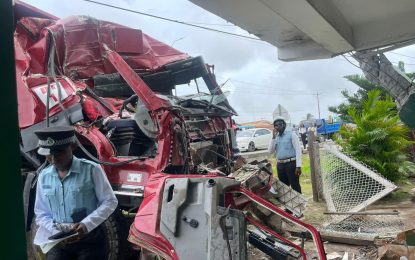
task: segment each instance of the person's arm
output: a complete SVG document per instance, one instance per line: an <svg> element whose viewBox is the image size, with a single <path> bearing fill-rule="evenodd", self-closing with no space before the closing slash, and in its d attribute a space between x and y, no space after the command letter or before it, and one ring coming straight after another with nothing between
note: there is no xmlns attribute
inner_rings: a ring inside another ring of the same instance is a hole
<svg viewBox="0 0 415 260"><path fill-rule="evenodd" d="M297 168L301 168L302 163L301 158L302 160L302 154L301 147L300 145L298 136L293 132L292 133L292 144L295 150L296 156L296 166Z"/></svg>
<svg viewBox="0 0 415 260"><path fill-rule="evenodd" d="M97 165L93 170L92 175L95 187L95 191L98 202L98 208L81 221L82 224L84 224L88 232L89 232L98 226L102 223L113 213L116 208L118 203L117 199L107 178L101 166Z"/></svg>
<svg viewBox="0 0 415 260"><path fill-rule="evenodd" d="M55 227L53 220L53 216L48 204L47 199L44 194L41 175L40 175L37 182L36 196L34 209L36 224L43 227L47 230L53 234L54 233L58 232L58 231Z"/></svg>
<svg viewBox="0 0 415 260"><path fill-rule="evenodd" d="M275 148L276 131L274 127L272 134L273 136L271 142L269 143L268 152L269 154L273 154L275 151L276 146Z"/></svg>
<svg viewBox="0 0 415 260"><path fill-rule="evenodd" d="M276 143L275 139L272 139L269 145L268 150L269 154L273 154L275 151L275 141Z"/></svg>

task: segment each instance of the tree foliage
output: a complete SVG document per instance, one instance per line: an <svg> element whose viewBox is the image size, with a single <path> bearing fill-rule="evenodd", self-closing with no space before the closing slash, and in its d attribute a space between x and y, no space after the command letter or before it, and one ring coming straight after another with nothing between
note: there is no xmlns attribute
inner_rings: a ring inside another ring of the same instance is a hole
<svg viewBox="0 0 415 260"><path fill-rule="evenodd" d="M353 122L351 117L348 114L349 109L354 108L359 113L362 109L362 104L363 100L367 99L367 92L376 89L381 91L383 96L389 95L380 85L372 83L368 80L362 75L348 75L348 76L343 77L360 87L356 93L349 93L346 89L341 92L346 101L337 106L332 106L328 108L329 111L339 115L342 120L346 122ZM410 80L415 81L415 72L411 73L405 73L405 64L401 61L398 63L398 67Z"/></svg>
<svg viewBox="0 0 415 260"><path fill-rule="evenodd" d="M380 85L374 84L369 81L362 75L349 75L344 77L348 80L359 86L359 88L356 93L351 93L346 90L341 91L341 93L346 100L346 101L337 106L332 106L328 108L329 111L339 115L342 120L346 122L353 122L353 119L349 116L348 112L350 109L354 109L358 112L362 111L362 106L363 100L367 99L368 91L374 90L376 89L381 91L382 95L387 95L386 91L382 89Z"/></svg>
<svg viewBox="0 0 415 260"><path fill-rule="evenodd" d="M315 116L310 113L307 113L306 118L308 120L315 118L313 117Z"/></svg>
<svg viewBox="0 0 415 260"><path fill-rule="evenodd" d="M339 131L341 137L338 141L345 151L366 164L372 167L388 179L393 181L402 177L415 170L415 165L408 161L407 154L405 149L414 142L408 140L409 129L401 122L397 113L396 106L393 100L390 96L384 94L379 90L372 90L367 93L367 97L362 103L360 108L350 107L348 111L348 115L356 125L356 128L344 127Z"/></svg>

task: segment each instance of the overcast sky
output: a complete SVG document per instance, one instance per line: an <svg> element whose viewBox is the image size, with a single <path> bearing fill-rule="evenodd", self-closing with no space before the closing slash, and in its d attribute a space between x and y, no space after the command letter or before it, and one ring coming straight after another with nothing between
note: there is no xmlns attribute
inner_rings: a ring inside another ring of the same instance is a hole
<svg viewBox="0 0 415 260"><path fill-rule="evenodd" d="M231 104L240 115L235 120L240 123L262 119L271 120L273 111L279 103L287 109L291 116L292 123L296 124L310 113L318 118L317 97L315 93L319 93L321 118L326 118L330 114L328 110L329 106L337 105L343 101L340 91L346 89L353 92L357 90L356 86L342 77L351 74L362 74L361 70L353 66L342 57L337 57L326 60L285 62L277 60L277 48L262 41L246 39L178 24L110 8L79 0L25 0L23 1L61 18L71 15L86 15L135 28L192 56L203 56L206 63L215 64L215 71L219 85L229 79L234 89L233 93L228 98ZM114 1L96 0L101 2L119 6L137 11L234 33L245 35L250 35L243 30L185 0L163 0L142 1L132 0ZM415 69L415 46L398 49L386 55L393 62L404 61L406 65L406 71L412 73ZM177 94L181 94L180 88Z"/></svg>

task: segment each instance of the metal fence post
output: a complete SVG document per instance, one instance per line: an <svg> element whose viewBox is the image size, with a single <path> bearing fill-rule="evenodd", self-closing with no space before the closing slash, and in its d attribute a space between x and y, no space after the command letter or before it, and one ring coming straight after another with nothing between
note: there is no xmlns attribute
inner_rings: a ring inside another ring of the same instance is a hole
<svg viewBox="0 0 415 260"><path fill-rule="evenodd" d="M316 140L316 138L313 131L309 131L308 136L308 142L309 146L308 146L310 161L310 170L312 189L313 199L314 203L319 201L318 191L318 187L316 177L316 168L318 167L316 164L316 150L318 150L318 143L314 140Z"/></svg>

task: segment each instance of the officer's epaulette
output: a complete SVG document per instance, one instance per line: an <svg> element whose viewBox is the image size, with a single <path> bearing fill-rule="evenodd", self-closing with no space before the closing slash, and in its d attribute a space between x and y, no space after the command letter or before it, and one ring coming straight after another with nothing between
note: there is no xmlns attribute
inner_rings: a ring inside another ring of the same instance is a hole
<svg viewBox="0 0 415 260"><path fill-rule="evenodd" d="M98 164L90 160L83 158L79 158L80 162L82 163L89 164L93 166L97 166Z"/></svg>

